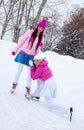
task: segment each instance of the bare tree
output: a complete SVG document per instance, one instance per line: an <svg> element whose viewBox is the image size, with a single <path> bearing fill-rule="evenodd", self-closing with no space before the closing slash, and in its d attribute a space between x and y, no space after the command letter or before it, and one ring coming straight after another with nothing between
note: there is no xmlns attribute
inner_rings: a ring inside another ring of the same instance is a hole
<svg viewBox="0 0 84 130"><path fill-rule="evenodd" d="M0 0L0 6L2 4L3 0Z"/></svg>
<svg viewBox="0 0 84 130"><path fill-rule="evenodd" d="M24 13L24 11L26 4L26 0L23 0L22 5L21 14L19 20L19 26L22 22L22 18Z"/></svg>
<svg viewBox="0 0 84 130"><path fill-rule="evenodd" d="M79 7L75 7L73 11L71 13L70 18L66 21L65 22L62 30L63 34L63 37L59 42L56 47L58 52L62 54L68 55L78 58L84 59L84 8Z"/></svg>
<svg viewBox="0 0 84 130"><path fill-rule="evenodd" d="M33 0L30 1L29 9L27 11L27 3L26 6L26 16L25 27L25 31L27 29L28 25L29 18L32 6Z"/></svg>
<svg viewBox="0 0 84 130"><path fill-rule="evenodd" d="M42 2L37 13L36 17L34 21L34 25L36 25L36 23L37 23L42 11L47 1L48 0L42 0Z"/></svg>
<svg viewBox="0 0 84 130"><path fill-rule="evenodd" d="M3 13L0 9L0 15L2 15L2 17L0 19L0 24L2 27L2 29L0 33L0 37L1 39L6 35L4 35L8 30L8 33L10 33L9 31L13 32L12 38L14 42L18 42L18 39L20 35L21 35L27 30L28 26L30 26L32 23L32 26L35 26L39 19L41 19L45 17L47 17L47 12L48 14L49 19L54 20L53 24L51 21L50 26L47 26L47 30L46 32L48 37L49 37L48 41L45 42L52 43L53 41L53 36L57 35L56 34L57 26L55 22L56 22L58 18L54 18L57 17L53 15L52 19L50 15L57 13L56 8L53 9L54 5L56 7L57 3L58 5L57 1L53 2L52 1L44 0L14 0L1 0L0 3L2 7L1 10L3 7ZM62 2L63 1L65 0L58 0L58 1L62 1L59 3L63 3ZM44 9L45 13L43 15L42 12ZM48 6L49 2L51 4L52 2L52 5ZM47 11L45 11L45 9L47 6ZM48 33L49 32L51 33Z"/></svg>
<svg viewBox="0 0 84 130"><path fill-rule="evenodd" d="M15 22L16 20L14 27L14 31L13 42L16 42L17 44L20 32L20 27L22 20L24 10L26 2L26 0L21 1L23 0L19 0L18 3L19 1L18 6L18 10L16 18Z"/></svg>
<svg viewBox="0 0 84 130"><path fill-rule="evenodd" d="M8 23L12 15L13 10L15 2L17 2L15 0L11 0L10 3L10 5L8 11L7 11L5 7L4 0L3 2L2 0L5 11L5 14L6 16L4 21L2 30L0 38L2 39L5 33L7 26Z"/></svg>

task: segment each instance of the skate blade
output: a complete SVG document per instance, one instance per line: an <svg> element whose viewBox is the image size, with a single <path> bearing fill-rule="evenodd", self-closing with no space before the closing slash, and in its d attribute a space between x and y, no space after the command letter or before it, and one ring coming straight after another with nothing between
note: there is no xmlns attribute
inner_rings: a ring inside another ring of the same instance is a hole
<svg viewBox="0 0 84 130"><path fill-rule="evenodd" d="M38 97L32 96L32 99L36 101L39 101L40 97Z"/></svg>
<svg viewBox="0 0 84 130"><path fill-rule="evenodd" d="M70 107L70 121L72 121L73 109L73 107Z"/></svg>

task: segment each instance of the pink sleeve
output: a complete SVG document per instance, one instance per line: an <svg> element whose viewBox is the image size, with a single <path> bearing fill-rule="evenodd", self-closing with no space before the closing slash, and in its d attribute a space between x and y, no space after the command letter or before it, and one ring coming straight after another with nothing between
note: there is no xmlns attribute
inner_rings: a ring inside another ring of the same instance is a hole
<svg viewBox="0 0 84 130"><path fill-rule="evenodd" d="M40 67L36 68L33 66L32 65L30 69L31 71L31 76L33 80L40 78L41 72L41 68Z"/></svg>
<svg viewBox="0 0 84 130"><path fill-rule="evenodd" d="M28 34L30 33L30 28L29 30L25 32L23 36L21 38L17 46L14 51L15 52L17 53L18 51L28 38Z"/></svg>

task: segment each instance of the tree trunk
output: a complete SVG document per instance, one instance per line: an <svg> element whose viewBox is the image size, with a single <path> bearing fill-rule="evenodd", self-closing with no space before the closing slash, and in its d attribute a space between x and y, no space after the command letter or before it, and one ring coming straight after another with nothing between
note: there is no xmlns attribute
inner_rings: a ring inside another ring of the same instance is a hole
<svg viewBox="0 0 84 130"><path fill-rule="evenodd" d="M26 0L23 0L22 6L21 13L19 20L19 25L21 25L22 19L23 16L26 3Z"/></svg>
<svg viewBox="0 0 84 130"><path fill-rule="evenodd" d="M1 5L3 1L4 0L0 0L0 7Z"/></svg>
<svg viewBox="0 0 84 130"><path fill-rule="evenodd" d="M28 26L28 24L29 16L31 11L33 0L31 0L30 3L29 9L27 14L26 12L26 17L25 28L25 32ZM26 7L27 7L27 6L26 5Z"/></svg>
<svg viewBox="0 0 84 130"><path fill-rule="evenodd" d="M43 0L40 6L36 17L34 21L34 27L37 23L39 18L44 7L47 1L48 0Z"/></svg>
<svg viewBox="0 0 84 130"><path fill-rule="evenodd" d="M25 6L26 2L26 0L21 1L23 0L20 0L19 2L19 6L17 16L16 23L14 27L14 31L13 42L19 43L18 42L18 41L20 33L20 27L22 20L22 18ZM22 3L20 2L22 1ZM22 6L21 7L21 5L22 5Z"/></svg>
<svg viewBox="0 0 84 130"><path fill-rule="evenodd" d="M12 0L11 1L10 5L8 10L9 11L5 13L7 13L6 16L3 26L1 34L0 39L3 39L3 37L5 33L7 26L8 23L12 14L13 9L14 5L14 1ZM12 2L13 2L13 3L12 4Z"/></svg>
<svg viewBox="0 0 84 130"><path fill-rule="evenodd" d="M16 42L17 44L19 35L20 29L19 31L19 26L17 25L19 25L18 21L19 23L19 18L21 6L21 0L19 0L19 5L17 15L16 19L16 23L14 27L14 31L13 42Z"/></svg>

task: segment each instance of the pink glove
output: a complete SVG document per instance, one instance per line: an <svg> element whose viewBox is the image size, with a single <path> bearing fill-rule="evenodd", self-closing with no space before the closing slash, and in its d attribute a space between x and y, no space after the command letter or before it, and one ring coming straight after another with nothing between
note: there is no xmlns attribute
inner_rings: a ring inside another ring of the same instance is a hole
<svg viewBox="0 0 84 130"><path fill-rule="evenodd" d="M13 56L16 54L13 50L12 53Z"/></svg>

